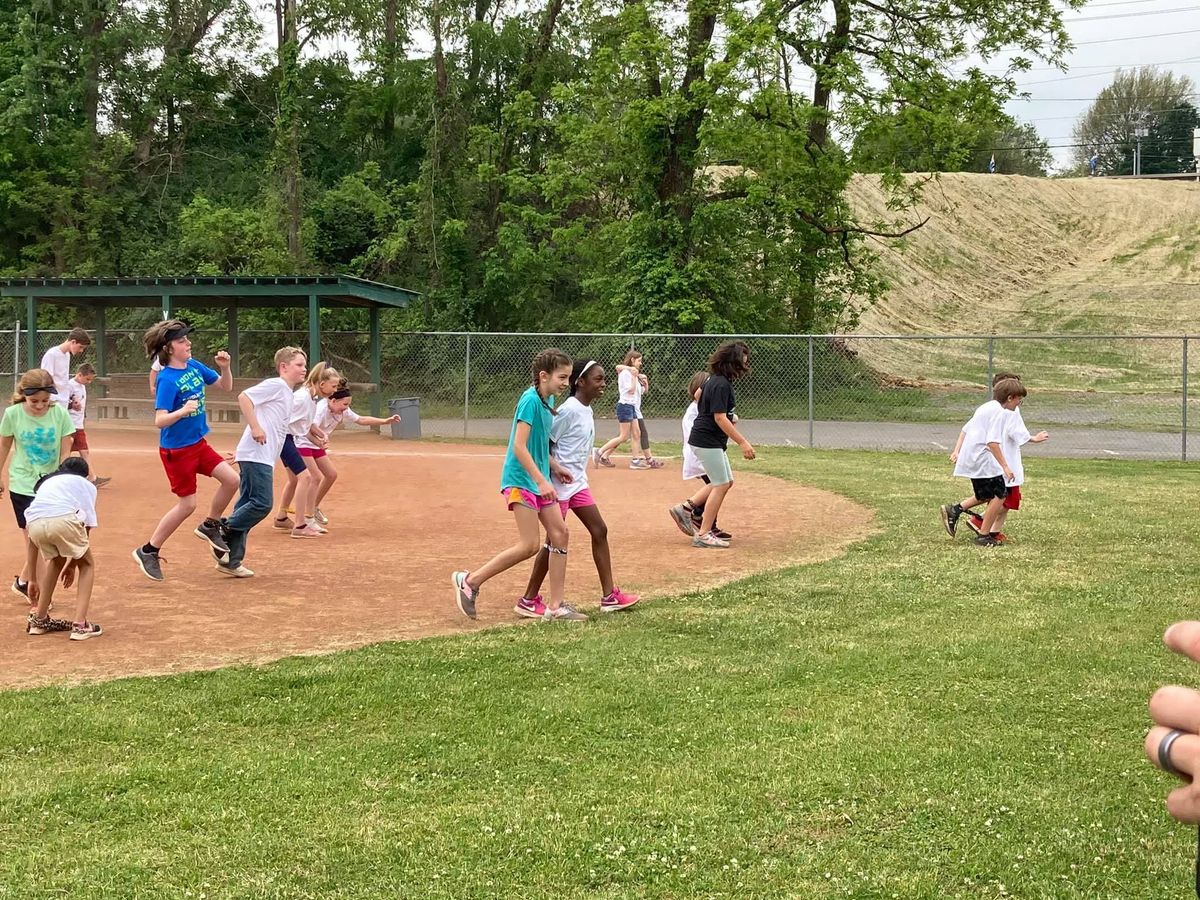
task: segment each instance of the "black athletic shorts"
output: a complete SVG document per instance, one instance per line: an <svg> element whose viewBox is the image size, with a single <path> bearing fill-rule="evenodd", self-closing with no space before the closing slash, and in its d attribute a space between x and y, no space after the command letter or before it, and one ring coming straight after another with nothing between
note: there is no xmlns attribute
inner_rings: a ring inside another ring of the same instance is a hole
<svg viewBox="0 0 1200 900"><path fill-rule="evenodd" d="M35 497L16 493L10 491L9 494L18 527L24 530L27 526L25 514Z"/></svg>
<svg viewBox="0 0 1200 900"><path fill-rule="evenodd" d="M1005 499L1008 492L1003 475L989 478L971 478L974 497L981 501L987 501L996 498Z"/></svg>

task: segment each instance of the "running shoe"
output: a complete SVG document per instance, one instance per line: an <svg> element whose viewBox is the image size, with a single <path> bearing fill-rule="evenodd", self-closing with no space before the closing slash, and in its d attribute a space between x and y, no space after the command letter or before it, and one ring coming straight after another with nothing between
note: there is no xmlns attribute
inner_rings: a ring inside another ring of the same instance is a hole
<svg viewBox="0 0 1200 900"><path fill-rule="evenodd" d="M993 535L981 535L975 539L975 543L979 546L988 547L996 547L1001 546L1002 542Z"/></svg>
<svg viewBox="0 0 1200 900"><path fill-rule="evenodd" d="M29 582L21 582L18 576L14 576L14 580L11 586L11 591L19 596L22 596L25 600L29 600Z"/></svg>
<svg viewBox="0 0 1200 900"><path fill-rule="evenodd" d="M328 529L318 522L315 517L307 517L305 523L307 528L323 535L328 533Z"/></svg>
<svg viewBox="0 0 1200 900"><path fill-rule="evenodd" d="M102 635L103 631L100 625L95 623L86 622L82 623L75 623L72 627L69 639L73 641L81 641Z"/></svg>
<svg viewBox="0 0 1200 900"><path fill-rule="evenodd" d="M219 571L226 575L237 578L248 578L254 576L254 572L243 565L239 565L235 568L223 563L218 562L215 567Z"/></svg>
<svg viewBox="0 0 1200 900"><path fill-rule="evenodd" d="M665 464L660 460L656 458L651 458L648 460L646 460L646 467L653 469L658 469L663 468Z"/></svg>
<svg viewBox="0 0 1200 900"><path fill-rule="evenodd" d="M594 448L592 452L594 464L598 467L605 467L610 468L615 467L615 463L612 462L610 458L601 454L601 452L598 448Z"/></svg>
<svg viewBox="0 0 1200 900"><path fill-rule="evenodd" d="M564 603L554 610L547 610L546 617L554 621L588 621L588 616L578 611L568 604Z"/></svg>
<svg viewBox="0 0 1200 900"><path fill-rule="evenodd" d="M632 469L649 469L651 467L647 461L640 457L635 457L630 461L629 468Z"/></svg>
<svg viewBox="0 0 1200 900"><path fill-rule="evenodd" d="M694 537L692 542L694 547L705 548L729 548L730 542L717 536L711 532L704 534L698 534Z"/></svg>
<svg viewBox="0 0 1200 900"><path fill-rule="evenodd" d="M455 590L455 598L457 606L464 615L472 619L476 619L476 604L478 592L469 585L468 578L469 573L464 571L452 572L452 580Z"/></svg>
<svg viewBox="0 0 1200 900"><path fill-rule="evenodd" d="M294 539L314 539L322 537L322 533L313 528L302 526L291 529L290 537Z"/></svg>
<svg viewBox="0 0 1200 900"><path fill-rule="evenodd" d="M56 619L49 617L39 618L32 611L27 618L27 633L31 635L42 635L47 633L68 631L72 629L72 623L63 619Z"/></svg>
<svg viewBox="0 0 1200 900"><path fill-rule="evenodd" d="M329 521L328 517L318 508L315 508L313 517L320 525L324 526L328 525Z"/></svg>
<svg viewBox="0 0 1200 900"><path fill-rule="evenodd" d="M220 521L214 521L211 525L206 521L200 524L194 531L195 535L208 542L212 549L220 552L224 558L228 559L229 548L224 538Z"/></svg>
<svg viewBox="0 0 1200 900"><path fill-rule="evenodd" d="M519 616L529 618L544 618L546 614L547 609L540 594L532 598L519 598L514 607L514 612Z"/></svg>
<svg viewBox="0 0 1200 900"><path fill-rule="evenodd" d="M956 532L957 523L959 518L963 513L963 509L957 504L943 505L939 508L942 524L949 535L953 537Z"/></svg>
<svg viewBox="0 0 1200 900"><path fill-rule="evenodd" d="M158 552L146 552L142 546L132 550L132 555L142 572L150 579L162 582L164 578L161 567L161 560Z"/></svg>
<svg viewBox="0 0 1200 900"><path fill-rule="evenodd" d="M638 594L625 594L618 587L614 587L612 593L602 599L600 605L601 612L613 612L628 609L637 603L640 598Z"/></svg>
<svg viewBox="0 0 1200 900"><path fill-rule="evenodd" d="M687 508L682 503L670 508L669 513L677 526L685 535L692 537L696 534L697 528Z"/></svg>
<svg viewBox="0 0 1200 900"><path fill-rule="evenodd" d="M277 529L283 530L285 529L290 531L296 527L295 524L291 518L287 516L273 519L273 527Z"/></svg>

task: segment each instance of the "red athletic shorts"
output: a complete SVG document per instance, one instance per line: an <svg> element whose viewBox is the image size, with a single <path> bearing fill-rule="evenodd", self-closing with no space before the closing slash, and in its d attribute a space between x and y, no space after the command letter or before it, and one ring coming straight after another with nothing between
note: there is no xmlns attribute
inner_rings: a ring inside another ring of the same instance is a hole
<svg viewBox="0 0 1200 900"><path fill-rule="evenodd" d="M1005 509L1014 510L1019 510L1021 501L1021 492L1019 486L1012 486L1008 488L1008 492L1003 505Z"/></svg>
<svg viewBox="0 0 1200 900"><path fill-rule="evenodd" d="M85 451L89 449L85 431L84 429L77 429L72 436L72 441L71 452L78 452Z"/></svg>
<svg viewBox="0 0 1200 900"><path fill-rule="evenodd" d="M173 493L180 497L192 496L197 490L197 475L211 476L213 470L225 460L203 439L202 439L196 443L185 447L172 449L160 448L160 456Z"/></svg>

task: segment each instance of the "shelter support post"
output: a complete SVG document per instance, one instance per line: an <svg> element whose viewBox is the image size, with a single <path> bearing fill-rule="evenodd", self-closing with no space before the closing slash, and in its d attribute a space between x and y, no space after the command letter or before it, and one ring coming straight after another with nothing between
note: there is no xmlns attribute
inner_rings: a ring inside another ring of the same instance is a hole
<svg viewBox="0 0 1200 900"><path fill-rule="evenodd" d="M37 335L38 305L37 298L31 296L26 298L26 368L31 369L39 366L40 358L38 351Z"/></svg>
<svg viewBox="0 0 1200 900"><path fill-rule="evenodd" d="M370 407L372 416L379 417L382 412L381 351L381 337L380 332L379 307L372 305L369 309L370 375L372 382L376 385L376 389L370 396Z"/></svg>

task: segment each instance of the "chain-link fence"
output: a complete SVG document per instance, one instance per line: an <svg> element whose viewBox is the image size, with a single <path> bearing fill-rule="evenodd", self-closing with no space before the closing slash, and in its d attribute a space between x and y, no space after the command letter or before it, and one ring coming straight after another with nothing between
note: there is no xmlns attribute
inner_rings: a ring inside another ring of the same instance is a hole
<svg viewBox="0 0 1200 900"><path fill-rule="evenodd" d="M1026 449L1033 453L1058 456L1189 459L1188 437L1200 422L1200 397L1191 398L1200 370L1200 340L1180 336L1057 335L993 336L749 335L753 372L735 386L742 431L755 443L827 448L857 448L949 452L974 408L987 399L992 378L1001 371L1018 373L1031 393L1021 409L1031 430L1048 429L1052 440ZM684 389L693 372L706 369L708 356L728 336L686 335L415 333L382 333L380 397L419 397L423 433L434 437L507 438L516 397L530 381L530 363L537 350L556 345L574 358L596 359L609 370L610 391L596 408L600 436L615 435L616 366L631 348L643 353L650 386L641 406L651 436L663 453L681 440L680 419L687 404ZM240 332L238 366L243 377L272 375L274 350L289 343L306 349L308 332ZM367 332L328 332L322 334L322 357L353 381L371 381ZM104 353L108 373L144 372L147 365L140 332L108 331ZM196 356L205 358L228 345L225 331L200 331L192 334ZM0 333L0 365L24 357L23 336L18 330ZM39 332L38 354L64 339L64 332ZM93 346L81 360L94 361L99 348Z"/></svg>

